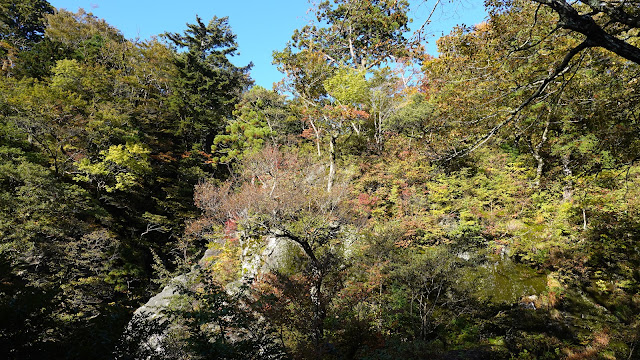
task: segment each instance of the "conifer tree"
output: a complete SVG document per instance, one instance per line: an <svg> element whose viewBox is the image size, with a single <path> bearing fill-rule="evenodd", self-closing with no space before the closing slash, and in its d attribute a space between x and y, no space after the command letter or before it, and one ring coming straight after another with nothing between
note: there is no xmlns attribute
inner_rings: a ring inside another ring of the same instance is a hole
<svg viewBox="0 0 640 360"><path fill-rule="evenodd" d="M225 119L230 116L242 92L250 83L248 72L252 65L237 67L229 58L237 54L236 36L232 32L228 24L228 18L213 18L206 26L200 17L196 17L196 24L187 24L188 29L182 34L174 33L165 34L177 51L175 62L178 72L173 82L173 93L171 99L171 104L178 114L177 134L182 138L185 146L193 145L200 146L200 150L210 151L214 136L224 128Z"/></svg>

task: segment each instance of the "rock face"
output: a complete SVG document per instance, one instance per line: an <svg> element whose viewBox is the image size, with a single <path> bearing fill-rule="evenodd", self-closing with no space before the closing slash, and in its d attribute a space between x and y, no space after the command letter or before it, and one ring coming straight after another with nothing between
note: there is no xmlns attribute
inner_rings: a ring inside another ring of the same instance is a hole
<svg viewBox="0 0 640 360"><path fill-rule="evenodd" d="M151 319L162 317L161 311L167 308L173 296L177 294L178 290L178 285L185 284L190 276L195 274L198 270L199 266L205 266L215 254L215 251L211 249L207 249L199 261L197 266L192 267L190 273L177 276L170 281L162 290L162 291L151 298L142 306L134 312L134 317L144 316Z"/></svg>
<svg viewBox="0 0 640 360"><path fill-rule="evenodd" d="M163 332L161 329L166 326L163 312L170 304L174 296L178 294L180 285L186 284L188 279L196 275L200 267L206 265L216 253L213 249L208 249L199 261L198 266L194 266L188 274L183 274L174 278L157 294L151 298L142 306L135 311L126 331L125 342L132 343L127 346L138 355L134 359L149 359L161 357L165 351L162 344L166 334L166 328ZM261 241L246 240L241 243L242 249L242 279L238 279L238 283L249 281L255 278L258 274L278 268L286 261L288 251L294 243L281 238L269 237ZM237 287L230 285L227 291L233 293Z"/></svg>
<svg viewBox="0 0 640 360"><path fill-rule="evenodd" d="M162 314L162 310L168 307L172 297L178 293L178 283L185 283L187 278L184 274L173 279L170 284L164 287L161 292L152 297L149 301L135 311L127 327L123 341L127 344L127 356L118 358L151 359L160 357L166 352L162 344L166 333L162 330L156 331L163 328L166 320Z"/></svg>
<svg viewBox="0 0 640 360"><path fill-rule="evenodd" d="M268 272L272 270L280 268L286 261L288 257L288 251L291 246L297 246L292 242L284 238L278 238L271 236L259 244L252 242L244 242L242 245L243 250L242 255L242 270L243 278L247 280L255 278L258 274Z"/></svg>
<svg viewBox="0 0 640 360"><path fill-rule="evenodd" d="M178 289L177 284L181 283L182 284L186 283L187 278L185 275L181 275L172 279L171 283L163 288L162 291L151 298L142 306L134 312L134 317L139 316L143 316L153 320L162 316L161 311L169 305L172 297L178 293Z"/></svg>
<svg viewBox="0 0 640 360"><path fill-rule="evenodd" d="M189 278L197 273L199 267L205 265L211 257L215 254L213 250L207 249L197 265L193 267L189 273L180 275L174 278L157 294L151 298L142 306L135 311L132 318L127 327L123 341L127 344L129 354L123 358L148 359L161 358L165 351L163 347L163 340L166 336L166 321L163 311L168 308L174 296L178 294L180 286L186 284Z"/></svg>

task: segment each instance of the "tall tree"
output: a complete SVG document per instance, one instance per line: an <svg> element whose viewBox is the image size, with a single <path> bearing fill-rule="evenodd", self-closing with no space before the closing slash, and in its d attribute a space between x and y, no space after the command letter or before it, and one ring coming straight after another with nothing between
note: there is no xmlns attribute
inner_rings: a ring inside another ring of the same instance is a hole
<svg viewBox="0 0 640 360"><path fill-rule="evenodd" d="M111 358L110 353L130 313L151 290L151 248L164 259L172 259L174 244L181 235L186 220L197 211L193 203L193 187L211 169L205 152L190 151L191 139L174 126L181 110L204 104L207 110L198 113L201 129L207 134L215 134L247 82L246 71L235 68L228 62L226 45L234 39L227 27L211 28L208 49L216 49L201 59L190 61L189 52L181 53L158 41L131 43L118 30L89 13L60 11L46 16L45 40L17 54L19 60L30 59L13 66L12 71L21 75L5 78L0 84L0 208L0 266L3 270L0 303L3 315L0 341L6 358L48 357L53 358ZM183 88L176 87L175 75L190 74L187 68L204 73L200 78L208 87L198 90L183 82ZM199 94L182 108L166 105L179 99L180 90ZM205 64L194 70L192 64Z"/></svg>
<svg viewBox="0 0 640 360"><path fill-rule="evenodd" d="M292 45L301 51L306 50L321 52L326 61L337 66L346 66L356 69L370 69L377 66L386 61L395 59L407 55L407 39L403 36L407 30L410 20L407 15L408 9L408 1L386 0L354 0L332 1L324 0L318 6L316 14L318 24L328 24L322 27L308 25L295 32L292 38Z"/></svg>
<svg viewBox="0 0 640 360"><path fill-rule="evenodd" d="M326 94L321 84L332 75L333 69L347 67L361 71L368 71L383 64L407 56L409 40L404 37L410 21L408 14L408 2L404 0L346 0L332 1L324 0L314 9L317 22L296 30L284 51L274 52L274 61L289 78L298 94L310 100Z"/></svg>
<svg viewBox="0 0 640 360"><path fill-rule="evenodd" d="M449 146L448 154L440 159L448 161L464 156L493 140L511 136L516 146L526 146L538 163L537 180L549 163L551 152L559 156L560 150L550 152L547 146L574 143L587 134L597 137L603 151L612 138L605 135L592 119L602 119L628 134L633 133L633 112L637 101L634 96L628 96L626 101L620 103L615 113L604 115L612 107L592 105L606 100L610 97L596 92L603 91L613 83L627 89L615 94L630 93L638 69L635 64L601 49L579 46L585 42L580 34L570 33L555 26L553 10L525 1L512 1L507 8L492 12L489 21L469 29L459 29L439 41L441 57L425 62L427 74L424 86L429 97L437 102L433 118L434 126L451 135L440 139L450 139L450 143L440 145L440 150ZM567 155L564 174L571 176L570 165L586 166L584 155ZM617 156L624 162L634 155L615 145ZM575 126L578 122L595 132L582 132ZM532 22L538 23L535 28L525 27ZM582 111L587 108L592 109L588 116ZM569 145L565 150L578 148ZM508 134L505 129L515 130ZM631 137L623 136L630 142ZM634 147L629 143L629 150Z"/></svg>
<svg viewBox="0 0 640 360"><path fill-rule="evenodd" d="M307 122L315 137L319 157L321 154L321 142L328 143L329 170L327 188L330 192L335 176L338 138L343 135L355 134L361 136L360 121L370 118L363 105L370 96L366 76L386 63L408 56L409 42L404 36L409 24L407 1L375 0L340 0L336 1L323 1L314 9L317 21L294 32L291 40L283 51L274 52L274 62L287 77L286 83L302 102Z"/></svg>
<svg viewBox="0 0 640 360"><path fill-rule="evenodd" d="M47 0L2 0L0 3L0 53L2 64L2 70L6 71L14 66L16 54L29 48L42 39L45 27L45 15L53 13L54 9Z"/></svg>
<svg viewBox="0 0 640 360"><path fill-rule="evenodd" d="M299 121L293 117L284 96L259 86L254 86L249 91L244 93L242 99L233 112L234 118L226 126L224 134L215 135L214 144L214 150L217 162L226 163L240 160L246 156L258 151L266 144L276 146L286 142L288 136L293 132L297 135L300 130Z"/></svg>
<svg viewBox="0 0 640 360"><path fill-rule="evenodd" d="M182 34L176 33L165 34L177 51L175 62L178 72L173 82L171 104L178 114L177 132L182 138L184 147L196 146L200 150L209 152L215 135L223 130L227 118L231 116L235 104L239 99L242 92L251 82L247 76L252 64L239 68L229 59L237 53L236 37L232 32L226 17L220 18L215 17L205 26L200 17L196 17L196 24L187 24L188 29Z"/></svg>
<svg viewBox="0 0 640 360"><path fill-rule="evenodd" d="M43 36L45 27L44 20L44 15L53 13L54 9L47 0L34 0L30 1L18 0L2 0L0 3L0 38L4 40L9 39L13 40L16 45L22 46L39 41Z"/></svg>

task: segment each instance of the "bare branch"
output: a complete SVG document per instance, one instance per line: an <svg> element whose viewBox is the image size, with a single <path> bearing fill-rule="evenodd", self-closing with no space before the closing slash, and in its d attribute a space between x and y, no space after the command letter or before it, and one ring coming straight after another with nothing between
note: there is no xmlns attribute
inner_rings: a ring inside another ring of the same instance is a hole
<svg viewBox="0 0 640 360"><path fill-rule="evenodd" d="M422 39L422 34L424 30L425 26L431 22L431 19L435 12L441 1L442 0L437 0L433 7L432 7L431 11L429 15L420 27L419 29L414 32L416 39L417 42L420 42Z"/></svg>

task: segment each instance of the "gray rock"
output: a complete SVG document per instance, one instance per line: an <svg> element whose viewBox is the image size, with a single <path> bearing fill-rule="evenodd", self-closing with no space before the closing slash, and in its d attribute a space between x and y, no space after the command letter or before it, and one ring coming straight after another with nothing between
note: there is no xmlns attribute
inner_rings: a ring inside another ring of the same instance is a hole
<svg viewBox="0 0 640 360"><path fill-rule="evenodd" d="M148 329L163 325L166 320L163 311L168 308L173 298L177 295L180 285L186 284L189 278L196 275L200 266L207 266L218 251L211 249L207 249L199 261L198 266L194 266L188 274L183 274L172 279L159 293L152 297L142 306L135 311L132 319L127 326L126 337L125 341L137 341L137 352L143 355L139 359L148 359L160 357L166 352L162 344L168 332L150 333ZM243 278L227 286L227 291L232 293L238 289L243 281L249 281L262 272L267 272L277 268L283 264L287 255L287 250L291 243L290 241L282 238L269 237L263 242L246 239L240 244L243 248L242 255L242 270Z"/></svg>
<svg viewBox="0 0 640 360"><path fill-rule="evenodd" d="M181 275L171 280L169 284L162 289L162 291L151 298L142 306L134 312L134 316L144 316L151 319L155 319L162 316L161 313L163 309L166 309L174 295L176 295L178 289L177 284L182 284L186 283L187 279L186 275Z"/></svg>

